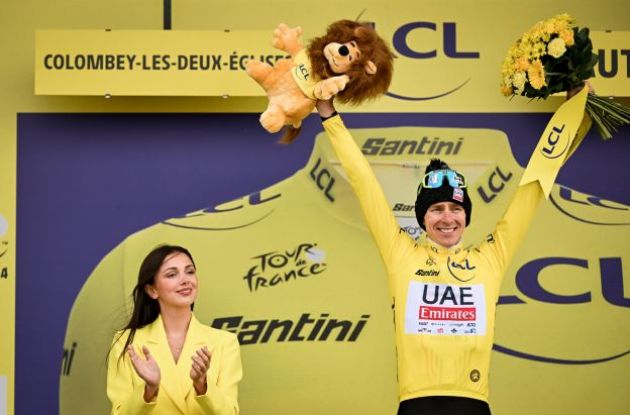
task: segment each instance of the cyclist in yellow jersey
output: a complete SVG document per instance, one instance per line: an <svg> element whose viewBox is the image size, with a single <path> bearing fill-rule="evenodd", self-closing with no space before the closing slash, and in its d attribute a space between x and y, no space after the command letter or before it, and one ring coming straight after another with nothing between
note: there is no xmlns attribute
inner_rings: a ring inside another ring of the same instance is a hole
<svg viewBox="0 0 630 415"><path fill-rule="evenodd" d="M401 229L368 162L345 127L330 101L318 101L317 106L325 130L357 196L368 226L385 265L393 303L397 352L399 393L399 415L414 414L490 414L488 399L489 362L492 348L496 309L502 278L511 259L524 237L538 205L544 196L538 183L533 182L519 187L494 231L477 247L465 250L461 238L465 228L470 223L472 208L464 176L439 159L432 159L419 185L415 207L416 217L427 237L417 243Z"/></svg>

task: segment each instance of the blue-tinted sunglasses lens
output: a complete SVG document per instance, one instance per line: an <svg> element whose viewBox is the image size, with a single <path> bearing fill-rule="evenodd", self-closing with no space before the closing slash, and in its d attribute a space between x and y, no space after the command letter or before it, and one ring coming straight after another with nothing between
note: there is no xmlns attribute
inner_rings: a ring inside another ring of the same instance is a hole
<svg viewBox="0 0 630 415"><path fill-rule="evenodd" d="M454 188L462 188L466 187L466 182L464 176L457 173L457 172L450 170L436 170L426 174L423 179L421 186L427 188L438 188L443 185L444 178L447 178L449 185Z"/></svg>

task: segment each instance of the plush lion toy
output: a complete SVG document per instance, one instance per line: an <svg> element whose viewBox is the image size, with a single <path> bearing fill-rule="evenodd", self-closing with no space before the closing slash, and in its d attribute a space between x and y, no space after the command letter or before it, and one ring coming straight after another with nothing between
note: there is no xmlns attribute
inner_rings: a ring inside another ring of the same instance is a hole
<svg viewBox="0 0 630 415"><path fill-rule="evenodd" d="M291 143L300 132L302 120L312 112L317 99L327 100L336 95L342 103L357 104L386 92L391 81L393 69L393 55L386 44L369 24L347 20L340 20L330 25L324 36L313 39L305 50L300 41L301 27L290 28L282 23L275 29L272 42L273 46L290 54L291 58L278 60L273 67L263 62L253 60L248 62L246 72L262 86L267 93L269 100L268 106L259 119L261 124L269 133L277 133L285 124L289 126L280 143Z"/></svg>

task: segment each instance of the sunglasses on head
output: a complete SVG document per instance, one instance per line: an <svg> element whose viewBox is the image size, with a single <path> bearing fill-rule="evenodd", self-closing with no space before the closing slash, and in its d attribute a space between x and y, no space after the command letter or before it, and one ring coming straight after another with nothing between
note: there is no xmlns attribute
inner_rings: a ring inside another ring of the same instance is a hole
<svg viewBox="0 0 630 415"><path fill-rule="evenodd" d="M450 186L454 188L464 188L468 186L464 175L453 170L446 169L432 171L424 175L418 187L418 191L419 193L422 187L432 189L441 187L445 179L447 179Z"/></svg>

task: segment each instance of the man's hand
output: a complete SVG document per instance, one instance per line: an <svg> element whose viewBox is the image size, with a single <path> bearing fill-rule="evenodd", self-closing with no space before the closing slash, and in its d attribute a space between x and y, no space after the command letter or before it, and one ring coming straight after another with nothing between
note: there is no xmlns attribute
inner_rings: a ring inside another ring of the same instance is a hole
<svg viewBox="0 0 630 415"><path fill-rule="evenodd" d="M571 98L577 94L585 87L587 87L589 93L594 93L594 89L591 84L587 81L586 81L584 86L574 88L568 91L567 92L567 100L571 99Z"/></svg>
<svg viewBox="0 0 630 415"><path fill-rule="evenodd" d="M328 100L317 100L316 104L316 108L321 118L328 118L333 115L336 111L334 107L332 99Z"/></svg>

